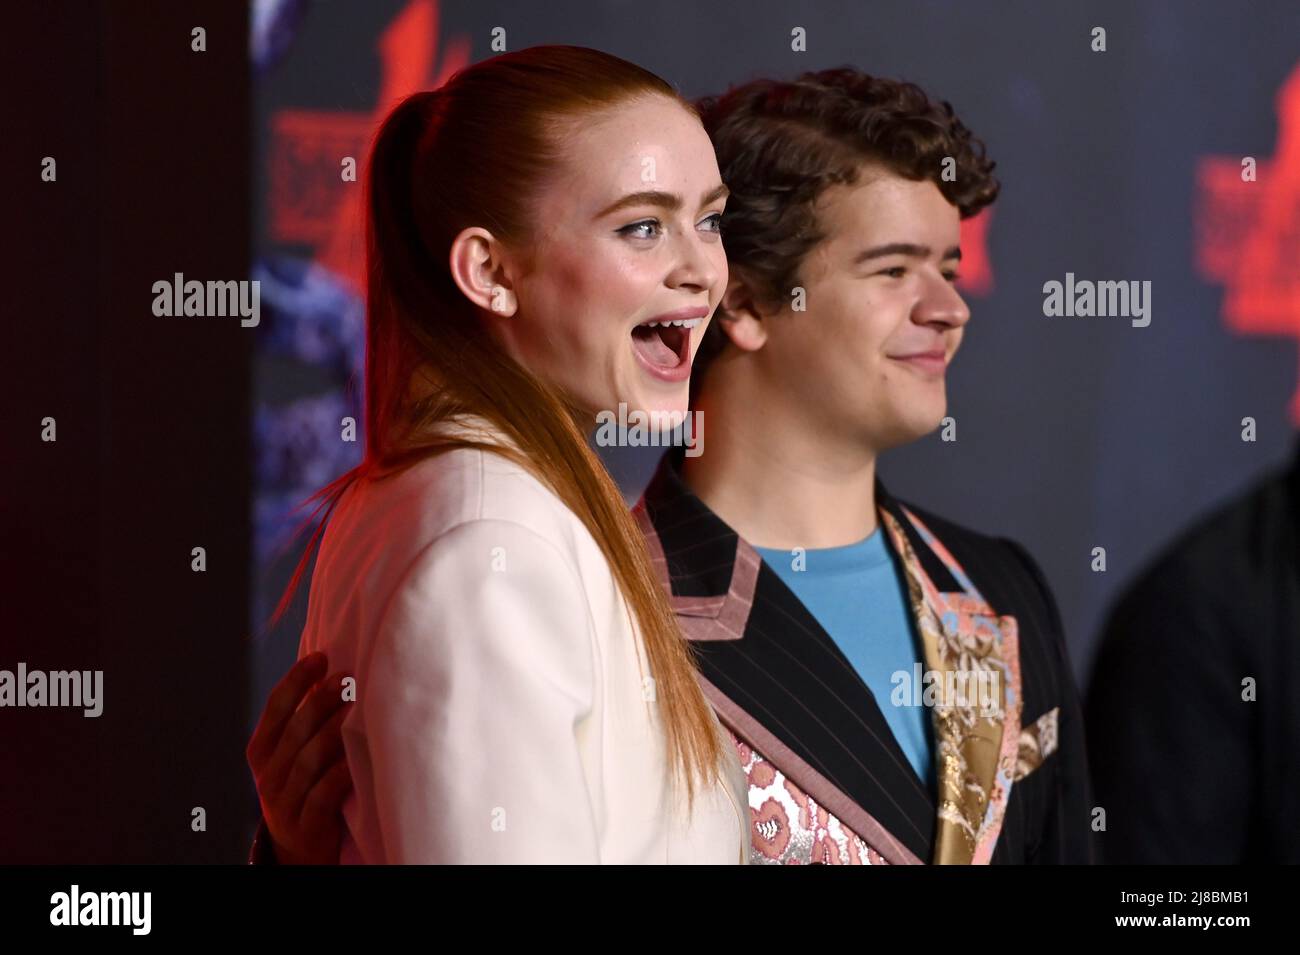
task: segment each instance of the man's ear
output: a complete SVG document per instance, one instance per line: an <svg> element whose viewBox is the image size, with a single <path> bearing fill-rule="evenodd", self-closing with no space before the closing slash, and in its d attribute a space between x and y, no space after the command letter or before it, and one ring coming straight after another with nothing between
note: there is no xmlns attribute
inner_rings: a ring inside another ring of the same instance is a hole
<svg viewBox="0 0 1300 955"><path fill-rule="evenodd" d="M731 276L718 308L715 320L720 322L723 331L730 342L743 351L750 352L759 350L765 344L767 337L767 327L762 309L750 283L733 269Z"/></svg>
<svg viewBox="0 0 1300 955"><path fill-rule="evenodd" d="M475 305L496 315L507 317L515 315L518 304L502 244L491 232L480 227L472 227L462 230L453 241L449 255L449 265L452 278L465 296Z"/></svg>

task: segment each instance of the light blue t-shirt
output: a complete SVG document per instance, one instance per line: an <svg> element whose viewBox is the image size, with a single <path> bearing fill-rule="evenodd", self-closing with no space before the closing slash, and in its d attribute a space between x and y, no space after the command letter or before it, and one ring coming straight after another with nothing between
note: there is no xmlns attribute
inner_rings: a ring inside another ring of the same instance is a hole
<svg viewBox="0 0 1300 955"><path fill-rule="evenodd" d="M847 546L803 551L803 570L795 570L796 556L790 550L755 548L840 648L873 694L900 747L920 778L933 789L934 779L932 731L929 709L921 705L896 706L890 701L895 687L893 676L903 670L911 681L915 664L923 659L904 585L882 527L864 540Z"/></svg>

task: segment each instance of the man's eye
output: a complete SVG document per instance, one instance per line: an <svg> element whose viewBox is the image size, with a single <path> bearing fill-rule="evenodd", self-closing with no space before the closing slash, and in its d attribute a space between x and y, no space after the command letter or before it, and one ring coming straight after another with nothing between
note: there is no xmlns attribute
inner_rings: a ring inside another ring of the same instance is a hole
<svg viewBox="0 0 1300 955"><path fill-rule="evenodd" d="M715 213L706 217L701 223L707 231L720 234L721 228L722 213Z"/></svg>
<svg viewBox="0 0 1300 955"><path fill-rule="evenodd" d="M943 273L945 279L951 283L956 283L959 279L959 275L955 272L948 271Z"/></svg>
<svg viewBox="0 0 1300 955"><path fill-rule="evenodd" d="M906 273L906 267L902 266L897 266L885 269L879 274L885 274L892 278L902 278Z"/></svg>
<svg viewBox="0 0 1300 955"><path fill-rule="evenodd" d="M617 230L618 234L635 238L653 238L657 236L661 227L657 219L647 219L627 225Z"/></svg>

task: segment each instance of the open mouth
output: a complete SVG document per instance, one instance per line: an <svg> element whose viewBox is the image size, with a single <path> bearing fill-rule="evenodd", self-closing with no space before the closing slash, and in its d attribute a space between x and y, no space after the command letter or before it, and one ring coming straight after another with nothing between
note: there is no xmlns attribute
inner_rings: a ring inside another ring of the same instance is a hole
<svg viewBox="0 0 1300 955"><path fill-rule="evenodd" d="M657 377L672 381L682 380L689 375L691 330L700 324L703 319L685 319L666 322L652 321L635 326L631 333L634 352L644 368Z"/></svg>

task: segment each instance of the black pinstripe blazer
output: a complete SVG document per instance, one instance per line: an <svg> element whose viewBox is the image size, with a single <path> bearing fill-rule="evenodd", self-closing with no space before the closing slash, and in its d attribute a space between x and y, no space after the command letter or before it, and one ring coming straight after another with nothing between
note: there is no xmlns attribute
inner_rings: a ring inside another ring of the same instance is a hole
<svg viewBox="0 0 1300 955"><path fill-rule="evenodd" d="M916 774L897 743L873 695L829 635L770 567L759 563L741 639L705 639L694 642L703 678L722 695L713 702L725 724L754 727L765 743L748 740L789 777L814 780L808 792L856 830L905 847L899 855L929 862L934 858L938 810L934 793ZM991 859L993 863L1085 863L1094 861L1090 788L1080 706L1055 601L1036 563L1020 544L968 530L908 504L956 560L996 613L1015 616L1018 624L1023 726L1058 708L1058 748L1037 769L1013 784ZM738 555L745 550L737 534L692 493L679 476L681 450L667 454L637 509L678 607L719 605L738 574ZM902 504L876 482L877 501L902 526L921 565L940 591L960 591L959 583L903 515Z"/></svg>

